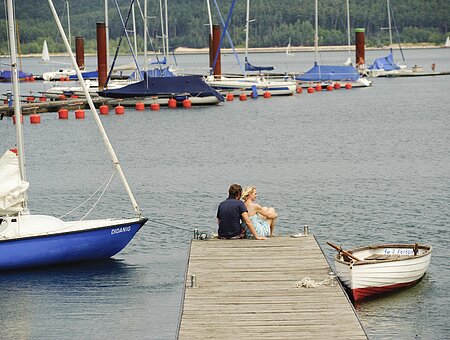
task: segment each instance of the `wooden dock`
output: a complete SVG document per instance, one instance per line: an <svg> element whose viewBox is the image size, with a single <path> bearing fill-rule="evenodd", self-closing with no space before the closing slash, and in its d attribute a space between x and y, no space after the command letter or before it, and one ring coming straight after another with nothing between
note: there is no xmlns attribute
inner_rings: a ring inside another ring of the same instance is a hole
<svg viewBox="0 0 450 340"><path fill-rule="evenodd" d="M32 102L25 102L21 103L21 110L23 115L27 115L37 113L56 112L62 108L70 110L75 110L80 108L85 109L89 108L87 100L83 98L75 98L77 99L69 98L71 99L57 100L49 100L41 102L37 100ZM115 99L95 97L96 98L92 98L95 107L99 108L98 107L104 104L110 106L119 104L120 100ZM14 107L6 105L0 105L0 115L11 116L14 114Z"/></svg>
<svg viewBox="0 0 450 340"><path fill-rule="evenodd" d="M178 334L178 339L328 339L338 337L344 339L367 339L367 335L361 325L353 307L339 283L335 280L330 280L331 269L314 236L310 235L306 237L273 237L265 241L247 240L192 240L186 277L186 284ZM313 288L306 288L298 285L304 278L309 278L318 285ZM193 280L196 287L190 287Z"/></svg>

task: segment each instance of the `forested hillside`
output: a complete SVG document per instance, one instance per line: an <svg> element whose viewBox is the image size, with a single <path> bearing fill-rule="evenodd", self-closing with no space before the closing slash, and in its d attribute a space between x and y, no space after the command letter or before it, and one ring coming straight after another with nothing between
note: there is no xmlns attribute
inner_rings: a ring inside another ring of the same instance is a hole
<svg viewBox="0 0 450 340"><path fill-rule="evenodd" d="M314 0L251 0L250 17L256 20L250 24L250 47L286 46L290 38L293 46L312 46L314 37ZM402 43L420 43L443 44L449 28L450 18L450 0L391 0L395 41L397 42L397 31ZM18 23L21 54L41 53L44 38L48 41L50 53L65 51L51 14L47 1L22 0L16 2L16 15ZM206 0L168 0L169 34L171 50L177 47L207 47L209 30ZM365 28L367 46L380 46L388 43L388 33L384 28L388 26L386 0L350 0L350 13L351 29L358 27ZM104 0L78 0L69 2L70 21L72 42L75 36L85 37L85 52L95 52L95 23L104 21ZM347 27L346 0L319 0L320 46L341 45L347 43ZM229 29L234 45L243 47L245 36L245 22L246 0L237 0L233 13ZM158 50L161 44L159 36L161 37L159 0L148 0L148 22L150 34ZM109 0L109 10L110 45L113 50L123 30L118 14L115 1ZM5 17L5 6L0 7L0 54L7 54L7 27ZM53 0L67 31L67 11L66 1ZM225 21L226 20L232 0L216 0ZM139 10L136 8L136 23L139 34L139 44L142 49L143 23ZM123 17L126 18L130 1L117 0ZM220 23L214 0L210 0L214 24ZM130 17L128 28L132 28ZM140 0L142 7L145 0Z"/></svg>

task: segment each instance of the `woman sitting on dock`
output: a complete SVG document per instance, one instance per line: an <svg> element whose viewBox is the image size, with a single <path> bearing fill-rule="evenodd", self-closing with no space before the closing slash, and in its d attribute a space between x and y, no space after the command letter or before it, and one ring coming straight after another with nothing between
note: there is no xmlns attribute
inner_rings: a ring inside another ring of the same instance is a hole
<svg viewBox="0 0 450 340"><path fill-rule="evenodd" d="M257 192L255 187L251 186L247 186L244 190L241 197L248 211L248 216L253 225L254 228L258 235L266 237L273 236L275 225L276 220L278 216L274 208L270 207L263 207L255 202L257 197ZM249 232L247 227L247 236L253 236Z"/></svg>

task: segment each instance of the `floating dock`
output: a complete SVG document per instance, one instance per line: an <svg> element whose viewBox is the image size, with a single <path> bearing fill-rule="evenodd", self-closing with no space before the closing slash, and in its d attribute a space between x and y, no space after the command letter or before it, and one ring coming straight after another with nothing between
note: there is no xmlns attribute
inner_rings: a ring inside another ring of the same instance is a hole
<svg viewBox="0 0 450 340"><path fill-rule="evenodd" d="M37 113L56 112L62 108L70 110L83 109L89 108L87 100L83 98L78 98L74 99L70 99L58 100L50 100L39 102L41 101L25 102L21 103L21 110L23 115L27 115ZM96 97L98 98L92 98L95 107L99 108L98 107L102 105L106 105L110 106L119 104L121 100L113 99L102 98ZM0 105L0 115L11 116L14 114L14 107L7 105Z"/></svg>
<svg viewBox="0 0 450 340"><path fill-rule="evenodd" d="M200 240L196 239L192 240L186 278L186 283L177 339L329 339L337 337L345 339L367 339L367 336L343 288L332 274L328 263L315 237L310 235L301 237L273 237L265 241L249 240L220 240L216 239ZM304 283L311 287L306 289Z"/></svg>

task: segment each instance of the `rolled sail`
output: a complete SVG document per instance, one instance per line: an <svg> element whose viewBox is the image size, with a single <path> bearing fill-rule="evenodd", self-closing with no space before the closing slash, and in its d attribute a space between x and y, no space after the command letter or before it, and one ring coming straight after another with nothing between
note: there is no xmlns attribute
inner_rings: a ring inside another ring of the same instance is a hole
<svg viewBox="0 0 450 340"><path fill-rule="evenodd" d="M25 193L29 186L28 182L21 180L18 155L14 152L8 149L0 159L0 216L11 215L23 211L23 206L22 204L25 200Z"/></svg>

